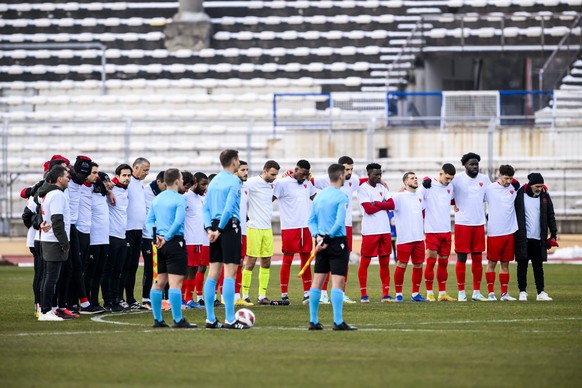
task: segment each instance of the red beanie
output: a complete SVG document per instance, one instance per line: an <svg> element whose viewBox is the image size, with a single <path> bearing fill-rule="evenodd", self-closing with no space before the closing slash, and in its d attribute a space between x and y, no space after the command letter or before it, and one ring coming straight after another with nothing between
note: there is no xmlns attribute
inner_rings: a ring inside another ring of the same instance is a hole
<svg viewBox="0 0 582 388"><path fill-rule="evenodd" d="M68 166L70 164L70 160L65 157L61 155L56 154L51 157L50 161L59 160L64 160Z"/></svg>

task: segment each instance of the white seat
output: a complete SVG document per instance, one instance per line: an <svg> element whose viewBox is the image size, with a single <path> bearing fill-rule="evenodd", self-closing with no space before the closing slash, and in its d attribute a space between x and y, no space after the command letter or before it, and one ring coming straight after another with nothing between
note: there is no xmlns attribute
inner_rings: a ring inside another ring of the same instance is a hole
<svg viewBox="0 0 582 388"><path fill-rule="evenodd" d="M126 34L121 34L119 35L121 39L122 40L126 42L132 42L139 41L140 39L139 35L136 33L124 33Z"/></svg>
<svg viewBox="0 0 582 388"><path fill-rule="evenodd" d="M286 78L276 78L278 79L269 80L270 83L274 86L281 87L285 87L289 86L291 82L290 79Z"/></svg>
<svg viewBox="0 0 582 388"><path fill-rule="evenodd" d="M242 80L239 78L228 78L230 79L223 80L223 85L227 87L233 88L237 88L242 87Z"/></svg>
<svg viewBox="0 0 582 388"><path fill-rule="evenodd" d="M276 37L276 35L274 31L261 31L258 35L258 39L261 40L274 40Z"/></svg>
<svg viewBox="0 0 582 388"><path fill-rule="evenodd" d="M365 32L361 30L351 30L353 31L349 31L345 34L346 38L351 39L357 40L362 39L365 37Z"/></svg>
<svg viewBox="0 0 582 388"><path fill-rule="evenodd" d="M151 50L151 54L152 58L160 59L165 58L167 58L169 54L168 50L162 49L156 49L152 51Z"/></svg>
<svg viewBox="0 0 582 388"><path fill-rule="evenodd" d="M191 67L191 71L197 73L205 73L209 71L209 65L208 65L204 63L197 63Z"/></svg>
<svg viewBox="0 0 582 388"><path fill-rule="evenodd" d="M223 51L223 56L226 57L236 57L240 56L240 50L237 48L228 48Z"/></svg>
<svg viewBox="0 0 582 388"><path fill-rule="evenodd" d="M293 30L289 30L282 32L280 35L281 39L286 40L294 40L298 39L298 32Z"/></svg>
<svg viewBox="0 0 582 388"><path fill-rule="evenodd" d="M160 64L151 64L144 66L144 69L147 73L152 74L158 74L162 72L163 70L163 66Z"/></svg>
<svg viewBox="0 0 582 388"><path fill-rule="evenodd" d="M242 23L243 25L247 25L251 26L256 25L259 23L259 18L255 16L247 16L243 18Z"/></svg>
<svg viewBox="0 0 582 388"><path fill-rule="evenodd" d="M321 47L314 49L314 54L318 56L329 56L333 55L334 51L334 50L332 47L324 46L322 47Z"/></svg>
<svg viewBox="0 0 582 388"><path fill-rule="evenodd" d="M144 57L144 51L140 49L133 49L128 51L124 54L129 58L136 59L140 59Z"/></svg>
<svg viewBox="0 0 582 388"><path fill-rule="evenodd" d="M144 19L140 17L134 17L127 19L124 21L126 25L131 26L135 26L135 27L144 25Z"/></svg>
<svg viewBox="0 0 582 388"><path fill-rule="evenodd" d="M262 72L276 72L278 69L278 65L275 63L265 63L261 66L260 67Z"/></svg>
<svg viewBox="0 0 582 388"><path fill-rule="evenodd" d="M246 50L246 56L251 57L260 57L262 54L263 56L263 50L260 48L254 47Z"/></svg>
<svg viewBox="0 0 582 388"><path fill-rule="evenodd" d="M56 74L68 74L70 71L70 69L68 65L57 65L52 68L52 72Z"/></svg>
<svg viewBox="0 0 582 388"><path fill-rule="evenodd" d="M214 34L214 39L217 40L229 40L231 39L231 35L230 32L226 31L220 31Z"/></svg>
<svg viewBox="0 0 582 388"><path fill-rule="evenodd" d="M286 72L297 72L301 71L301 64L299 63L288 63L284 65L283 70Z"/></svg>
<svg viewBox="0 0 582 388"><path fill-rule="evenodd" d="M239 66L239 72L244 73L251 73L255 71L255 65L251 63L244 63L240 65Z"/></svg>
<svg viewBox="0 0 582 388"><path fill-rule="evenodd" d="M303 16L295 15L293 16L291 16L286 19L286 22L291 25L299 25L304 23L304 19Z"/></svg>
<svg viewBox="0 0 582 388"><path fill-rule="evenodd" d="M371 15L359 15L355 17L355 22L359 24L368 24L372 23L373 19Z"/></svg>
<svg viewBox="0 0 582 388"><path fill-rule="evenodd" d="M541 36L542 32L542 28L540 27L529 27L524 30L526 37L537 37Z"/></svg>
<svg viewBox="0 0 582 388"><path fill-rule="evenodd" d="M84 27L93 27L97 26L98 23L96 18L85 18L80 20L80 25Z"/></svg>
<svg viewBox="0 0 582 388"><path fill-rule="evenodd" d="M75 52L72 50L60 50L56 52L58 58L63 59L70 59L74 57L75 56Z"/></svg>
<svg viewBox="0 0 582 388"><path fill-rule="evenodd" d="M186 66L182 64L173 64L168 67L166 67L169 72L174 73L184 73L186 70Z"/></svg>
<svg viewBox="0 0 582 388"><path fill-rule="evenodd" d="M325 67L324 63L318 62L312 62L307 65L307 70L311 72L322 72L325 68Z"/></svg>
<svg viewBox="0 0 582 388"><path fill-rule="evenodd" d="M89 3L85 4L86 9L89 11L94 11L92 12L98 11L102 11L104 8L104 3L100 2L92 2L94 3Z"/></svg>
<svg viewBox="0 0 582 388"><path fill-rule="evenodd" d="M216 72L223 73L228 73L232 71L233 67L231 64L226 63L223 63L216 65L214 69Z"/></svg>
<svg viewBox="0 0 582 388"><path fill-rule="evenodd" d="M79 33L81 34L76 34L71 36L76 40L80 42L90 42L94 40L94 37L92 33Z"/></svg>
<svg viewBox="0 0 582 388"><path fill-rule="evenodd" d="M308 31L303 34L303 38L307 40L316 40L320 38L321 34L319 31L311 30L313 31Z"/></svg>
<svg viewBox="0 0 582 388"><path fill-rule="evenodd" d="M520 29L516 27L508 27L503 29L503 33L504 37L513 38L517 37L519 35Z"/></svg>
<svg viewBox="0 0 582 388"><path fill-rule="evenodd" d="M111 33L104 33L100 35L100 40L103 42L114 42L117 38L115 34Z"/></svg>
<svg viewBox="0 0 582 388"><path fill-rule="evenodd" d="M100 21L102 22L104 26L111 27L116 27L120 25L121 23L121 22L120 18L116 17L110 17Z"/></svg>
<svg viewBox="0 0 582 388"><path fill-rule="evenodd" d="M363 80L359 77L347 77L344 81L344 85L350 87L356 87L361 85L362 81Z"/></svg>
<svg viewBox="0 0 582 388"><path fill-rule="evenodd" d="M64 18L60 19L56 19L53 23L54 23L59 27L63 27L67 28L70 27L74 27L75 23L75 19L71 18Z"/></svg>
<svg viewBox="0 0 582 388"><path fill-rule="evenodd" d="M235 35L237 40L248 41L253 39L254 38L254 34L250 31L242 31Z"/></svg>
<svg viewBox="0 0 582 388"><path fill-rule="evenodd" d="M336 15L336 16L329 18L329 20L331 23L338 24L345 24L349 23L349 16L347 15Z"/></svg>
<svg viewBox="0 0 582 388"><path fill-rule="evenodd" d="M440 28L436 28L427 32L427 35L432 39L441 39L445 38L447 31L446 29Z"/></svg>
<svg viewBox="0 0 582 388"><path fill-rule="evenodd" d="M343 36L343 32L339 30L331 30L326 33L323 33L323 34L327 39L334 40L341 39Z"/></svg>
<svg viewBox="0 0 582 388"><path fill-rule="evenodd" d="M389 35L387 31L383 30L376 30L369 32L368 35L371 39L377 39L382 40L380 39L385 39L390 36Z"/></svg>
<svg viewBox="0 0 582 388"><path fill-rule="evenodd" d="M35 65L29 68L31 72L29 73L38 75L42 74L46 74L48 70L47 67L48 66L40 65Z"/></svg>
<svg viewBox="0 0 582 388"><path fill-rule="evenodd" d="M343 62L336 62L331 64L330 70L334 72L343 72L347 70L347 64Z"/></svg>
<svg viewBox="0 0 582 388"><path fill-rule="evenodd" d="M339 49L339 54L345 56L352 56L357 54L357 48L353 46L344 46Z"/></svg>
<svg viewBox="0 0 582 388"><path fill-rule="evenodd" d="M294 85L301 86L311 86L315 83L313 78L311 77L302 77L296 80L292 80L294 81Z"/></svg>
<svg viewBox="0 0 582 388"><path fill-rule="evenodd" d="M382 24L390 24L394 22L395 18L395 16L390 14L384 14L377 17L377 21Z"/></svg>

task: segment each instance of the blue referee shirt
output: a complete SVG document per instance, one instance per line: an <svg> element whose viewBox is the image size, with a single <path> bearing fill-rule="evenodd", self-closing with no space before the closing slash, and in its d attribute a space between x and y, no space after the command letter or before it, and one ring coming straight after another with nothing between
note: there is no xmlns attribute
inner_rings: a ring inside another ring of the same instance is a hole
<svg viewBox="0 0 582 388"><path fill-rule="evenodd" d="M156 226L158 235L163 236L166 241L170 240L175 236L184 236L184 224L186 208L186 198L173 190L166 190L159 194L153 201L146 218L146 227L150 235L153 236L153 226Z"/></svg>
<svg viewBox="0 0 582 388"><path fill-rule="evenodd" d="M313 202L311 212L308 223L309 230L314 237L317 235L324 235L328 234L331 238L337 237L346 236L345 217L349 199L347 195L340 188L329 186L317 194Z"/></svg>
<svg viewBox="0 0 582 388"><path fill-rule="evenodd" d="M236 217L240 222L240 191L242 184L241 180L229 171L223 170L213 179L208 188L203 208L203 218L205 228L211 227L212 220L220 220L218 228L222 231L232 217Z"/></svg>

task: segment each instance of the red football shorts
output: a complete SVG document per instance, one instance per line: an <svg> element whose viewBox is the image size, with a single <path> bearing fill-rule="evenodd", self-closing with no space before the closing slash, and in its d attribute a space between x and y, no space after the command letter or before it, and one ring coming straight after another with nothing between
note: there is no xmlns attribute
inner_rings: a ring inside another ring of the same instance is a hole
<svg viewBox="0 0 582 388"><path fill-rule="evenodd" d="M398 262L399 261L403 263L408 263L409 259L412 261L412 264L424 264L425 245L424 241L415 241L396 245Z"/></svg>
<svg viewBox="0 0 582 388"><path fill-rule="evenodd" d="M241 260L245 260L244 259L246 255L247 247L247 237L246 235L242 235L242 243L241 256Z"/></svg>
<svg viewBox="0 0 582 388"><path fill-rule="evenodd" d="M188 267L196 267L200 265L209 266L209 262L210 254L209 246L199 245L186 245L187 252L188 258Z"/></svg>
<svg viewBox="0 0 582 388"><path fill-rule="evenodd" d="M513 261L514 257L514 234L498 236L487 236L487 259L492 261L499 262L508 262Z"/></svg>
<svg viewBox="0 0 582 388"><path fill-rule="evenodd" d="M455 240L455 253L480 253L485 251L485 236L484 225L474 226L456 225L454 226Z"/></svg>
<svg viewBox="0 0 582 388"><path fill-rule="evenodd" d="M282 251L284 254L307 253L311 253L313 246L312 237L309 230L306 226L305 228L285 229L281 231L282 245Z"/></svg>
<svg viewBox="0 0 582 388"><path fill-rule="evenodd" d="M391 233L384 233L386 234L366 235L362 236L361 252L361 256L368 257L375 257L388 256L392 253Z"/></svg>
<svg viewBox="0 0 582 388"><path fill-rule="evenodd" d="M452 236L451 231L447 233L426 233L425 235L426 249L428 250L437 251L437 255L441 257L450 257Z"/></svg>

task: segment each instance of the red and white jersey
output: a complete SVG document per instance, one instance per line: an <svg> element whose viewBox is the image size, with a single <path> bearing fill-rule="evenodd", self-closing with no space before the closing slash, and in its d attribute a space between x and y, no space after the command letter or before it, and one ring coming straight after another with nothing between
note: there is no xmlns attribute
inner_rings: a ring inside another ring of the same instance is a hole
<svg viewBox="0 0 582 388"><path fill-rule="evenodd" d="M278 199L280 212L281 229L294 229L307 227L310 214L311 204L311 196L316 195L316 189L310 181L306 179L303 183L299 183L296 179L290 177L286 177L277 181L275 187L273 195Z"/></svg>
<svg viewBox="0 0 582 388"><path fill-rule="evenodd" d="M126 237L127 224L128 214L128 203L129 205L128 191L122 187L114 186L111 190L115 198L115 206L108 202L109 210L109 235L121 239L125 239Z"/></svg>
<svg viewBox="0 0 582 388"><path fill-rule="evenodd" d="M239 210L241 221L241 233L243 236L247 234L246 232L247 224L247 205L249 198L249 189L246 185L246 182L243 182L241 188L240 202L239 206Z"/></svg>
<svg viewBox="0 0 582 388"><path fill-rule="evenodd" d="M426 233L446 233L451 232L451 224L450 220L451 208L451 201L454 196L454 191L451 184L445 186L436 179L432 178L431 189L420 189L424 203L425 214L424 225L424 229Z"/></svg>
<svg viewBox="0 0 582 388"><path fill-rule="evenodd" d="M361 235L373 235L390 233L390 223L387 211L382 210L370 215L366 213L361 205L362 218ZM364 203L381 202L389 198L389 193L385 186L378 184L373 188L367 181L358 187L358 199L360 204Z"/></svg>
<svg viewBox="0 0 582 388"><path fill-rule="evenodd" d="M92 217L90 229L90 245L109 245L109 229L110 225L109 214L109 208L106 195L104 197L101 193L93 192L92 195L92 200L91 217Z"/></svg>
<svg viewBox="0 0 582 388"><path fill-rule="evenodd" d="M146 208L144 188L143 181L139 180L132 176L127 188L128 200L126 230L142 230L145 224L146 214Z"/></svg>
<svg viewBox="0 0 582 388"><path fill-rule="evenodd" d="M491 182L487 176L479 173L475 178L471 178L465 173L461 173L456 176L450 184L453 185L455 204L459 211L455 213L455 223L460 225L471 226L485 225L485 213L484 209L485 193L486 188Z"/></svg>
<svg viewBox="0 0 582 388"><path fill-rule="evenodd" d="M424 240L423 219L423 215L424 203L422 195L419 191L414 192L408 191L394 193L393 199L395 207L394 212L395 223L397 234L397 244L402 244Z"/></svg>
<svg viewBox="0 0 582 388"><path fill-rule="evenodd" d="M345 181L343 186L340 190L347 194L349 199L348 204L348 208L346 209L345 226L352 226L352 221L353 203L352 205L353 194L356 193L359 187L359 179L354 175L352 175L349 180ZM314 177L314 185L316 188L321 190L331 185L331 183L328 175L318 177Z"/></svg>
<svg viewBox="0 0 582 388"><path fill-rule="evenodd" d="M89 184L83 184L80 188L79 193L78 216L76 226L77 230L82 233L86 234L90 234L91 224L91 213L92 201L93 185Z"/></svg>
<svg viewBox="0 0 582 388"><path fill-rule="evenodd" d="M184 238L187 245L202 245L209 246L208 234L205 229L202 214L202 209L204 201L204 196L201 196L195 193L191 190L189 190L184 194L186 201L186 210L184 228Z"/></svg>
<svg viewBox="0 0 582 388"><path fill-rule="evenodd" d="M69 199L65 192L59 189L55 189L47 193L41 202L41 206L43 221L45 221L48 226L52 226L51 216L54 215L59 214L63 216L65 230L68 238L70 241L70 229L71 221L70 214ZM40 241L49 242L59 242L54 233L52 228L47 232L42 231Z"/></svg>
<svg viewBox="0 0 582 388"><path fill-rule="evenodd" d="M513 186L504 187L499 182L495 182L488 185L486 189L486 199L488 203L488 212L487 235L491 237L513 234L518 228L514 203L517 193Z"/></svg>
<svg viewBox="0 0 582 388"><path fill-rule="evenodd" d="M26 245L26 246L30 248L35 246L34 245L35 237L39 234L38 231L31 226L28 230L27 234ZM36 204L34 201L34 197L30 196L27 202L27 203L26 207L34 214L36 214Z"/></svg>
<svg viewBox="0 0 582 388"><path fill-rule="evenodd" d="M80 196L80 192L82 185L77 184L71 179L67 188L69 196L69 202L71 218L71 224L77 224L79 206Z"/></svg>

